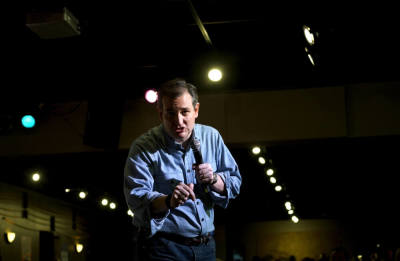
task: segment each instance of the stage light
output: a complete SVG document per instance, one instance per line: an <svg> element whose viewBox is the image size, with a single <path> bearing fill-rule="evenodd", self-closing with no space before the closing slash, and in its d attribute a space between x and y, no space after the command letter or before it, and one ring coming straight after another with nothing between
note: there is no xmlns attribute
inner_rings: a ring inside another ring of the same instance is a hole
<svg viewBox="0 0 400 261"><path fill-rule="evenodd" d="M291 219L294 223L298 223L299 222L299 218L296 216L292 216Z"/></svg>
<svg viewBox="0 0 400 261"><path fill-rule="evenodd" d="M108 199L104 198L101 200L101 205L105 206L108 205Z"/></svg>
<svg viewBox="0 0 400 261"><path fill-rule="evenodd" d="M304 35L307 41L310 46L314 45L315 41L314 35L311 31L311 28L305 25L304 24L303 29Z"/></svg>
<svg viewBox="0 0 400 261"><path fill-rule="evenodd" d="M25 115L21 118L21 122L23 126L23 127L28 128L33 128L35 126L36 122L35 118L31 115Z"/></svg>
<svg viewBox="0 0 400 261"><path fill-rule="evenodd" d="M272 176L274 174L274 170L270 168L266 170L266 174L269 176Z"/></svg>
<svg viewBox="0 0 400 261"><path fill-rule="evenodd" d="M277 181L275 177L270 177L270 183L275 184Z"/></svg>
<svg viewBox="0 0 400 261"><path fill-rule="evenodd" d="M254 155L258 155L261 151L261 148L257 146L256 146L252 148L252 152Z"/></svg>
<svg viewBox="0 0 400 261"><path fill-rule="evenodd" d="M85 199L87 195L88 194L82 191L79 193L79 198L84 199Z"/></svg>
<svg viewBox="0 0 400 261"><path fill-rule="evenodd" d="M40 179L40 174L39 173L35 173L32 175L32 179L34 182L38 182Z"/></svg>
<svg viewBox="0 0 400 261"><path fill-rule="evenodd" d="M65 188L65 193L69 193L70 191L70 189L69 188Z"/></svg>
<svg viewBox="0 0 400 261"><path fill-rule="evenodd" d="M285 201L285 206L287 210L291 210L292 208L292 206L290 202L288 200L286 203Z"/></svg>
<svg viewBox="0 0 400 261"><path fill-rule="evenodd" d="M216 82L221 80L222 78L222 74L221 70L217 69L218 68L214 68L210 70L208 74L208 77L211 81Z"/></svg>
<svg viewBox="0 0 400 261"><path fill-rule="evenodd" d="M312 65L315 66L315 63L313 58L311 54L310 53L307 55Z"/></svg>
<svg viewBox="0 0 400 261"><path fill-rule="evenodd" d="M116 207L116 203L112 202L109 204L110 209L115 209Z"/></svg>
<svg viewBox="0 0 400 261"><path fill-rule="evenodd" d="M6 232L4 236L5 236L5 238L6 242L10 244L13 243L16 237L16 234L13 232Z"/></svg>
<svg viewBox="0 0 400 261"><path fill-rule="evenodd" d="M134 213L129 209L128 208L127 214L132 217L134 217Z"/></svg>
<svg viewBox="0 0 400 261"><path fill-rule="evenodd" d="M83 244L79 243L77 243L76 242L75 247L77 253L81 253L82 252L84 247Z"/></svg>
<svg viewBox="0 0 400 261"><path fill-rule="evenodd" d="M276 186L275 187L275 191L279 192L280 191L282 190L282 186L278 185Z"/></svg>
<svg viewBox="0 0 400 261"><path fill-rule="evenodd" d="M290 209L292 210L288 210L288 214L291 215L295 214L294 213L294 210Z"/></svg>
<svg viewBox="0 0 400 261"><path fill-rule="evenodd" d="M263 157L259 157L258 160L259 163L263 165L267 162L266 161Z"/></svg>
<svg viewBox="0 0 400 261"><path fill-rule="evenodd" d="M157 101L158 97L158 95L156 91L151 89L152 90L147 90L145 94L145 98L147 102L151 103L155 103Z"/></svg>

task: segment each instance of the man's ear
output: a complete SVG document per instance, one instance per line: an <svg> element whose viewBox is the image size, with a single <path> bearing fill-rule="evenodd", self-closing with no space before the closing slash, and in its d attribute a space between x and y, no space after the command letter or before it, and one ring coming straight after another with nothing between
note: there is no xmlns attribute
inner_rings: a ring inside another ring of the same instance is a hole
<svg viewBox="0 0 400 261"><path fill-rule="evenodd" d="M195 113L195 118L197 118L199 113L199 111L200 103L197 103L194 109Z"/></svg>

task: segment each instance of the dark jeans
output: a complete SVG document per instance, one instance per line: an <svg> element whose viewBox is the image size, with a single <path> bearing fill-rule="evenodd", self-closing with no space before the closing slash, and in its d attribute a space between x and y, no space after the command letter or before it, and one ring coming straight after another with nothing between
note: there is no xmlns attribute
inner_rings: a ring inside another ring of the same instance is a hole
<svg viewBox="0 0 400 261"><path fill-rule="evenodd" d="M145 240L144 244L142 244L140 256L141 256L140 260L153 261L216 261L216 254L215 241L213 237L206 243L198 245L191 246L175 242L167 239L163 237L156 237Z"/></svg>

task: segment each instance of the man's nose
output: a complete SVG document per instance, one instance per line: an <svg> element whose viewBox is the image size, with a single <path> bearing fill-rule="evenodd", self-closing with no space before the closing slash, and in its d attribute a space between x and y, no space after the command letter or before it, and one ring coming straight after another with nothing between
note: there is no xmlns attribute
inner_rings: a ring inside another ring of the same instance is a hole
<svg viewBox="0 0 400 261"><path fill-rule="evenodd" d="M177 113L174 118L174 121L176 125L182 125L183 123L183 118L182 114L178 113Z"/></svg>

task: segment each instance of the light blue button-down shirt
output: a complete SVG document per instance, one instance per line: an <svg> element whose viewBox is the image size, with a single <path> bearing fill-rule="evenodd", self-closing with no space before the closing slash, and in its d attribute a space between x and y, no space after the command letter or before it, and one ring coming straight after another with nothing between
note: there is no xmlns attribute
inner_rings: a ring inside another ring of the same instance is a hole
<svg viewBox="0 0 400 261"><path fill-rule="evenodd" d="M195 136L200 142L200 150L204 163L210 163L213 169L225 182L226 194L222 195L197 182L192 165L196 163L193 152L190 148L186 150L166 133L162 125L153 128L133 142L126 162L124 174L124 192L128 207L134 212L133 224L146 232L147 236L152 236L158 231L177 234L187 237L193 237L214 231L214 203L226 209L230 199L234 198L239 194L241 183L241 176L236 163L218 131L212 127L199 124L195 124L194 131ZM189 199L182 205L174 209L169 210L161 217L152 217L150 210L151 201L161 196L172 193L175 186L180 182L187 184L193 183L196 200Z"/></svg>

